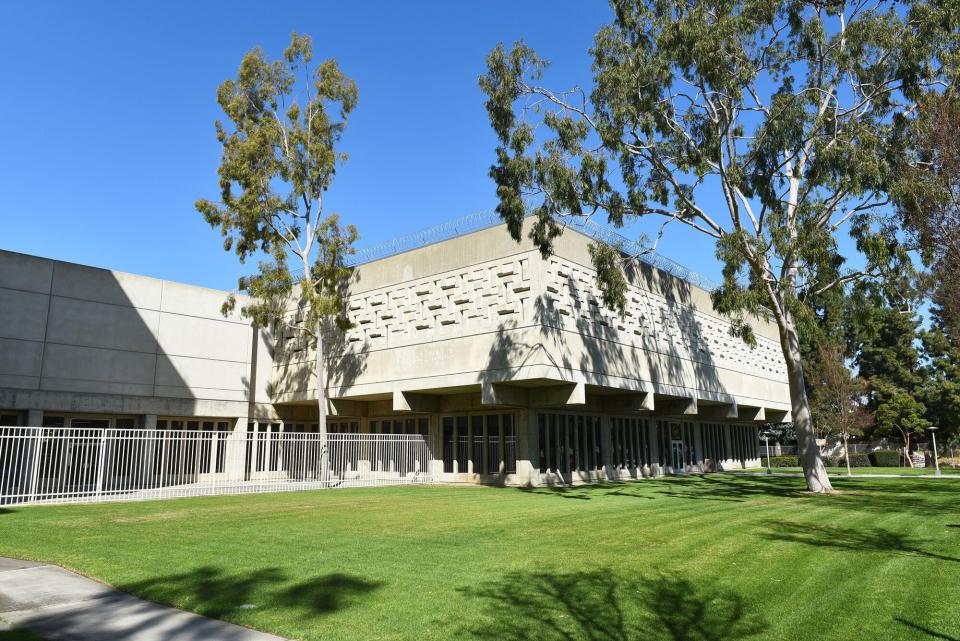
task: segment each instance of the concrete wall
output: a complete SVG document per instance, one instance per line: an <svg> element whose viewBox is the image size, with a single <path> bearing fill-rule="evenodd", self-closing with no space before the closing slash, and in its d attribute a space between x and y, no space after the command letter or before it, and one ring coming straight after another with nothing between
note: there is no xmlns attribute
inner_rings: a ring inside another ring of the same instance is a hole
<svg viewBox="0 0 960 641"><path fill-rule="evenodd" d="M365 401L395 398L395 409L408 409L403 394L441 397L453 393L473 393L486 405L521 405L525 402L506 402L507 387L562 386L550 394L563 396L563 384L576 384L584 389L572 391L582 405L584 394L650 394L643 407L651 410L653 400L674 411L680 401L679 414L708 413L720 418L785 418L790 406L786 374L775 326L761 319L753 319L759 345L752 349L728 334L730 323L714 312L707 292L643 264L630 274L629 304L624 315L603 305L588 255L589 238L569 229L556 243L556 255L544 261L528 242L514 243L502 225L365 264L357 269L350 296L350 317L355 326L333 347L334 355L329 361L330 397ZM275 403L306 403L315 398L311 352L291 336L279 338L273 381Z"/></svg>
<svg viewBox="0 0 960 641"><path fill-rule="evenodd" d="M190 416L247 416L250 401L269 407L269 379L272 366L268 338L235 313L225 318L220 311L226 292L8 252L0 250L0 409Z"/></svg>

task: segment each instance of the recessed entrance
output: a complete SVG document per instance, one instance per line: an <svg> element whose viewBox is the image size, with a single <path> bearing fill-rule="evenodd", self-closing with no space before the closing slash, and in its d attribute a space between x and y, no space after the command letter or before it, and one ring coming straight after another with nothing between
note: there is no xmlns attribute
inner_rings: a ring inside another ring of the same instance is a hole
<svg viewBox="0 0 960 641"><path fill-rule="evenodd" d="M678 423L671 423L670 427L671 443L671 466L674 472L680 471L684 471L684 454L681 425Z"/></svg>

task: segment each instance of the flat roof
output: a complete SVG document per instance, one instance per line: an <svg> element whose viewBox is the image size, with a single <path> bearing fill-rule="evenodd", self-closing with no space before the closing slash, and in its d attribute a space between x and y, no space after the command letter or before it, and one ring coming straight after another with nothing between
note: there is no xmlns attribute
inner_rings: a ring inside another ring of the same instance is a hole
<svg viewBox="0 0 960 641"><path fill-rule="evenodd" d="M503 224L503 220L495 211L487 210L474 213L380 243L357 249L356 253L346 259L347 266L354 267ZM639 243L587 217L570 216L557 219L563 227L572 229L593 239L606 244L645 263L707 291L717 289L719 284L705 276L643 246Z"/></svg>

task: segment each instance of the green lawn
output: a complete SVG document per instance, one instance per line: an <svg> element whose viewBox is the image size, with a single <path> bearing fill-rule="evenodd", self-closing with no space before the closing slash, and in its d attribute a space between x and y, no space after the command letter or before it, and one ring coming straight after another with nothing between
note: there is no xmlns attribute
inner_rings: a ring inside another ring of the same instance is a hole
<svg viewBox="0 0 960 641"><path fill-rule="evenodd" d="M26 630L18 629L13 630L0 630L0 641L45 641L44 639Z"/></svg>
<svg viewBox="0 0 960 641"><path fill-rule="evenodd" d="M0 616L0 641L45 641L43 638L36 635L29 631L21 629L6 629L8 626L7 622Z"/></svg>
<svg viewBox="0 0 960 641"><path fill-rule="evenodd" d="M926 479L836 479L838 495L806 496L795 478L710 476L655 480L561 490L429 486L190 499L110 505L43 507L0 510L0 554L58 563L142 596L293 638L310 639L562 640L587 639L600 641L661 640L958 639L960 629L960 484Z"/></svg>
<svg viewBox="0 0 960 641"><path fill-rule="evenodd" d="M869 467L852 467L851 471L853 475L872 474L900 475L913 476L932 476L936 473L934 468ZM777 467L772 470L778 473L802 473L802 467ZM838 467L832 466L827 468L828 474L833 475L847 475L846 467ZM941 467L942 475L951 474L960 474L960 469L955 468ZM767 471L765 467L745 469L745 472L755 473Z"/></svg>

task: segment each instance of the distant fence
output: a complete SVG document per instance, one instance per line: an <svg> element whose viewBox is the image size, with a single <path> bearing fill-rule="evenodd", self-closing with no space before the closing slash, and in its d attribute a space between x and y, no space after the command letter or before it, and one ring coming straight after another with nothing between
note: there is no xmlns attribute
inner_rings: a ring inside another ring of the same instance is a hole
<svg viewBox="0 0 960 641"><path fill-rule="evenodd" d="M852 453L868 453L883 449L901 450L902 446L895 444L880 442L878 443L849 443L849 451ZM771 455L783 455L798 455L798 448L796 445L782 445L778 446L771 442L770 447ZM839 442L825 447L823 451L825 455L838 456L843 455L843 446ZM761 441L759 445L759 452L761 456L766 456L766 445ZM917 446L921 450L926 448L926 444L922 443Z"/></svg>
<svg viewBox="0 0 960 641"><path fill-rule="evenodd" d="M435 481L430 449L423 435L353 434L282 433L44 427L0 427L0 505L139 500L194 496L423 483Z"/></svg>

